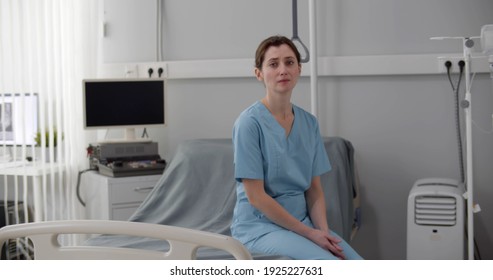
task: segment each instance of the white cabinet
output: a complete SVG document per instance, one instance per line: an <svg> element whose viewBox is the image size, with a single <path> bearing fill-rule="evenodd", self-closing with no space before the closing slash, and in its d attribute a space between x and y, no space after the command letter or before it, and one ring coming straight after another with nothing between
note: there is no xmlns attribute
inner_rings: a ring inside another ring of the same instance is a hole
<svg viewBox="0 0 493 280"><path fill-rule="evenodd" d="M153 188L162 175L151 175L113 178L105 176L93 171L83 174L81 182L81 192L86 205L85 212L86 219L123 220L127 220L131 216Z"/></svg>
<svg viewBox="0 0 493 280"><path fill-rule="evenodd" d="M158 22L156 17L158 6L156 1L126 0L105 0L102 27L103 33L102 44L102 58L104 63L141 62L149 62L156 61Z"/></svg>

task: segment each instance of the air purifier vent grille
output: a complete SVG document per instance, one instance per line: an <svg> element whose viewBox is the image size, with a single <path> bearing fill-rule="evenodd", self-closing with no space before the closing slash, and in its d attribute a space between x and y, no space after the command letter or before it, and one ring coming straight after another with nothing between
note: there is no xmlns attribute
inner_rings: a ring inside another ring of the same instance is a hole
<svg viewBox="0 0 493 280"><path fill-rule="evenodd" d="M453 259L457 260L464 259L465 239L465 215L464 206L465 202L464 195L464 185L455 179L441 178L425 178L416 181L409 193L407 209L407 259L418 260L438 260Z"/></svg>
<svg viewBox="0 0 493 280"><path fill-rule="evenodd" d="M417 196L415 199L415 223L419 225L429 225L452 226L456 225L456 214L457 216L456 207L457 209L456 200L454 197L444 196L436 196L425 195L421 196Z"/></svg>

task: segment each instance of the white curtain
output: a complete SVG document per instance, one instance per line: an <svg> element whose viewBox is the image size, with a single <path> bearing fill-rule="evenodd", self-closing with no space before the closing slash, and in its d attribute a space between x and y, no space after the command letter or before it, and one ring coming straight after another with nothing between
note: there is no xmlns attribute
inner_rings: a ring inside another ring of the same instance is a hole
<svg viewBox="0 0 493 280"><path fill-rule="evenodd" d="M13 130L24 132L10 142L6 141L7 133L2 131L0 154L0 174L18 174L0 176L0 186L3 186L3 196L5 201L9 198L16 202L29 201L21 206L15 206L17 211L24 208L23 217L9 217L12 223L39 219L44 220L69 219L78 218L79 205L76 198L77 173L87 167L86 150L86 142L83 131L82 110L82 78L96 76L97 61L98 17L100 4L98 0L0 0L0 87L1 119L5 120L10 107L20 108L24 111ZM41 134L39 146L45 148L40 149L31 140L37 135L32 135L28 127L33 120L38 123L37 130ZM33 194L37 190L43 210L33 209L42 215L31 214L27 204L35 204ZM30 98L37 96L37 115L29 118ZM7 104L12 96L16 97L15 106Z"/></svg>

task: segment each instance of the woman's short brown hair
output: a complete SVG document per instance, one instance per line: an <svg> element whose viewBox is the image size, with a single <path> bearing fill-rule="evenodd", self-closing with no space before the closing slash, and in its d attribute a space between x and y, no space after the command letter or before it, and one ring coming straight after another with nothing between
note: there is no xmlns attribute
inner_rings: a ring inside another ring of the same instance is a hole
<svg viewBox="0 0 493 280"><path fill-rule="evenodd" d="M262 41L258 47L256 51L255 58L255 67L259 69L261 69L265 58L265 54L270 47L273 46L278 47L284 44L288 45L291 48L295 55L298 63L300 63L300 54L293 42L289 39L287 37L283 36L275 35L277 36L272 36Z"/></svg>

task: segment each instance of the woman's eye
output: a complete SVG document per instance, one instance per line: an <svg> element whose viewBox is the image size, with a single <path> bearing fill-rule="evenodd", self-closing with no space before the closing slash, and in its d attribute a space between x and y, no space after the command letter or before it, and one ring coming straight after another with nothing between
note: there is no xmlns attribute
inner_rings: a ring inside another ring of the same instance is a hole
<svg viewBox="0 0 493 280"><path fill-rule="evenodd" d="M277 62L273 62L268 65L271 67L277 67L278 63Z"/></svg>

